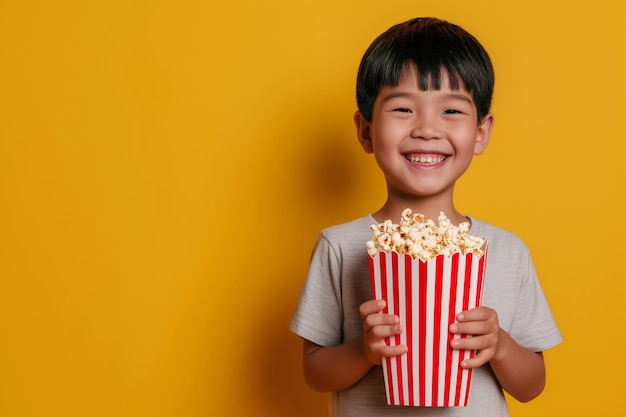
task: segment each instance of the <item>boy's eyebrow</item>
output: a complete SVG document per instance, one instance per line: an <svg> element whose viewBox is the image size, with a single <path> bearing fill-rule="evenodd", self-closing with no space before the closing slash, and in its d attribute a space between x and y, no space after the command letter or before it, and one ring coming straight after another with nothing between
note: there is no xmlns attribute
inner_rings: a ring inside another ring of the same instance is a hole
<svg viewBox="0 0 626 417"><path fill-rule="evenodd" d="M382 102L384 103L392 99L397 98L409 98L413 96L413 94L407 92L399 91L394 91L396 92L391 92L382 97Z"/></svg>
<svg viewBox="0 0 626 417"><path fill-rule="evenodd" d="M465 101L471 104L473 104L473 102L472 98L467 95L459 93L447 93L446 96L447 98Z"/></svg>

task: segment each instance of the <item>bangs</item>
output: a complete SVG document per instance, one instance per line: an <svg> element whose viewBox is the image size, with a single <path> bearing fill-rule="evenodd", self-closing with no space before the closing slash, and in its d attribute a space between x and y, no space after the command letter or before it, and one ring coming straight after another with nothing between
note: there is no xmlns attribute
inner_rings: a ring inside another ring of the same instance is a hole
<svg viewBox="0 0 626 417"><path fill-rule="evenodd" d="M387 83L383 83L383 86L396 86L406 77L412 77L416 78L418 88L423 91L434 90L441 90L443 81L447 81L448 87L452 90L469 89L466 87L462 77L458 72L449 68L442 64L440 66L420 67L414 62L405 62L401 67L400 73L387 74L384 78L390 81Z"/></svg>

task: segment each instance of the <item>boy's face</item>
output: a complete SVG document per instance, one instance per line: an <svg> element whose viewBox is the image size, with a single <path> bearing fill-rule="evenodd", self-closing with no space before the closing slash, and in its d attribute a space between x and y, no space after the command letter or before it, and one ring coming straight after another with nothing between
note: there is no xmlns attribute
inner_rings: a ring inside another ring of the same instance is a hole
<svg viewBox="0 0 626 417"><path fill-rule="evenodd" d="M373 153L386 178L389 196L410 197L425 197L450 194L450 199L456 181L469 166L474 155L482 153L488 143L494 116L489 113L481 123L477 123L477 111L471 94L464 89L450 90L447 74L443 76L441 89L423 91L419 89L415 72L407 70L398 86L386 86L381 89L375 102L371 122L367 122L358 111L355 120L360 143L366 152Z"/></svg>

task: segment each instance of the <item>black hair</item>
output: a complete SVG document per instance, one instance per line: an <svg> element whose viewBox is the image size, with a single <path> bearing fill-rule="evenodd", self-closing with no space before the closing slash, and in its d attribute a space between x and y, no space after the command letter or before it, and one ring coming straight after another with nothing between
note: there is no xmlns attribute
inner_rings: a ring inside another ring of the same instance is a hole
<svg viewBox="0 0 626 417"><path fill-rule="evenodd" d="M492 64L487 52L475 37L459 26L436 18L416 18L393 26L374 40L365 53L361 61L357 77L357 103L359 110L367 121L371 121L374 103L382 86L397 86L405 70L414 66L419 76L418 85L421 90L440 89L442 73L447 73L450 89L457 90L463 88L471 94L477 109L479 123L489 112L492 99L495 78Z"/></svg>

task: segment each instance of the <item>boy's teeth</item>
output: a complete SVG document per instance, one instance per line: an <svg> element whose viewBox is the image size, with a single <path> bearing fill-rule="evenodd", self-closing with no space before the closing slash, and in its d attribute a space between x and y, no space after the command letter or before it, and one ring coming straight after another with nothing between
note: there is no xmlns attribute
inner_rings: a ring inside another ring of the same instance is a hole
<svg viewBox="0 0 626 417"><path fill-rule="evenodd" d="M442 155L432 156L409 155L408 155L407 158L408 159L412 162L416 163L429 164L433 164L438 163L444 160L446 156Z"/></svg>

